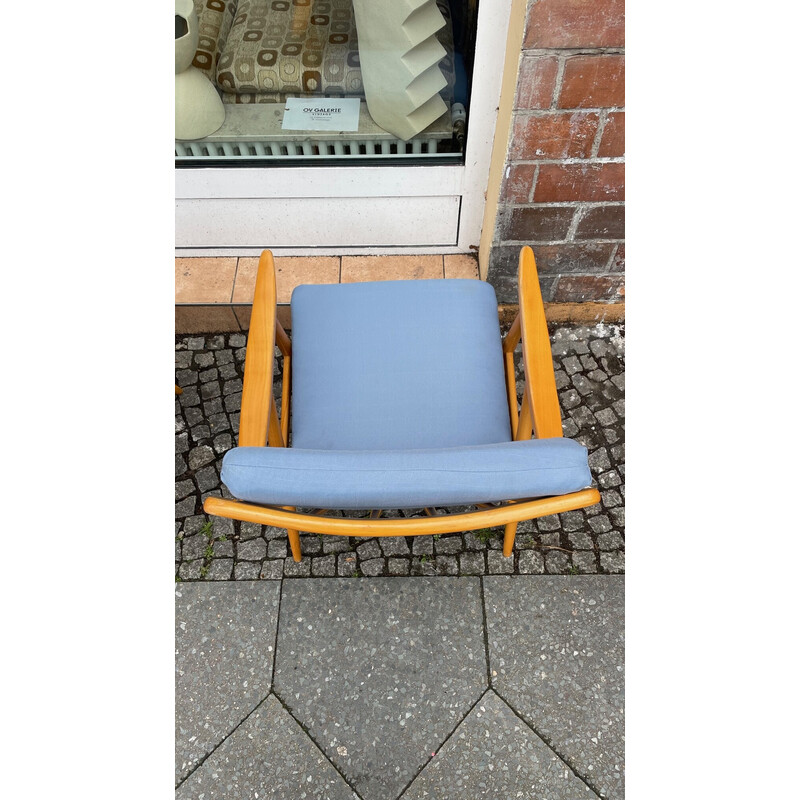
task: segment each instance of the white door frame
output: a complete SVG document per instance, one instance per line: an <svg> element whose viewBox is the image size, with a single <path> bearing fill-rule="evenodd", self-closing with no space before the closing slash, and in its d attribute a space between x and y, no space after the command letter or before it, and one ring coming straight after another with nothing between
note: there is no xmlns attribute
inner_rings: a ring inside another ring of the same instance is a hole
<svg viewBox="0 0 800 800"><path fill-rule="evenodd" d="M176 256L255 256L266 246L279 255L330 255L467 253L478 252L507 41L511 0L480 0L466 149L463 166L401 166L390 162L383 166L245 167L187 167L176 169ZM349 219L353 228L344 234L342 244L315 241L314 209L318 203L335 204L339 223ZM260 222L275 220L279 230L286 230L286 214L275 214L288 208L295 240L309 243L305 247L290 238L282 245L279 234L268 234L263 241L254 232ZM433 242L420 243L420 223L431 225ZM376 230L406 231L384 236L392 244L377 244ZM302 213L292 213L292 200L302 201ZM414 198L426 199L415 213ZM250 230L236 220L251 220ZM363 224L368 213L372 225Z"/></svg>

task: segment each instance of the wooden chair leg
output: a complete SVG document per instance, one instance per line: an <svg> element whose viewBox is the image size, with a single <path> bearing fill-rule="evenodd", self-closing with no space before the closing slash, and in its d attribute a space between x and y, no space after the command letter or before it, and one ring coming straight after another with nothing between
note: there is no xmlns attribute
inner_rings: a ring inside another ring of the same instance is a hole
<svg viewBox="0 0 800 800"><path fill-rule="evenodd" d="M299 532L299 530L287 529L288 538L293 558L295 562L300 562L302 558L301 546Z"/></svg>
<svg viewBox="0 0 800 800"><path fill-rule="evenodd" d="M503 546L503 555L507 557L511 556L513 548L518 523L514 522L505 525L504 541Z"/></svg>

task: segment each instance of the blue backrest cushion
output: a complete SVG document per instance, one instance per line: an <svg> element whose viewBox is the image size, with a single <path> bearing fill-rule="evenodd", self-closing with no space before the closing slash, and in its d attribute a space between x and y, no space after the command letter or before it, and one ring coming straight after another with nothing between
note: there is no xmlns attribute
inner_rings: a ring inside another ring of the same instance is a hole
<svg viewBox="0 0 800 800"><path fill-rule="evenodd" d="M313 450L272 447L243 447L229 450L223 459L222 480L236 499L257 504L346 509L392 509L459 505L559 495L590 487L592 481L586 448L573 440L553 438L464 447L408 450L358 451Z"/></svg>

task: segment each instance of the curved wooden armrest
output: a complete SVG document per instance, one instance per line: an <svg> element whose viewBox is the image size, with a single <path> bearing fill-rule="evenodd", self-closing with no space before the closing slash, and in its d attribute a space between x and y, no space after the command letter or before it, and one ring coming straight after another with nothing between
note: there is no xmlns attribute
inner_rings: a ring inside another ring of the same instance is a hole
<svg viewBox="0 0 800 800"><path fill-rule="evenodd" d="M253 305L247 342L239 431L239 446L264 446L269 438L271 444L277 444L276 433L282 438L273 399L273 366L276 331L276 287L273 255L266 249L261 255L257 275Z"/></svg>
<svg viewBox="0 0 800 800"><path fill-rule="evenodd" d="M473 512L440 515L417 518L354 518L329 517L300 513L284 508L257 505L228 499L213 497L206 498L203 508L209 514L238 520L308 532L346 536L389 536L434 534L465 531L506 524L590 506L600 501L599 491L590 488L559 496L520 501Z"/></svg>
<svg viewBox="0 0 800 800"><path fill-rule="evenodd" d="M518 281L520 310L519 315L525 377L525 395L520 416L518 438L524 438L525 428L532 428L535 438L563 437L563 432L549 336L534 255L530 247L522 247L519 264Z"/></svg>

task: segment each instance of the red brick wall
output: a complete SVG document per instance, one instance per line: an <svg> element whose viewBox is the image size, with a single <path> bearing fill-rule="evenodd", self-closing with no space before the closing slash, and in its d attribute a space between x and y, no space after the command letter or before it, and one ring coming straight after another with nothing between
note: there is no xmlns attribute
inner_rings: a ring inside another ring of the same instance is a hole
<svg viewBox="0 0 800 800"><path fill-rule="evenodd" d="M624 295L624 0L529 0L509 142L487 277L495 285L500 302L516 302L516 264L521 245L530 244L536 256L546 302L616 302Z"/></svg>

